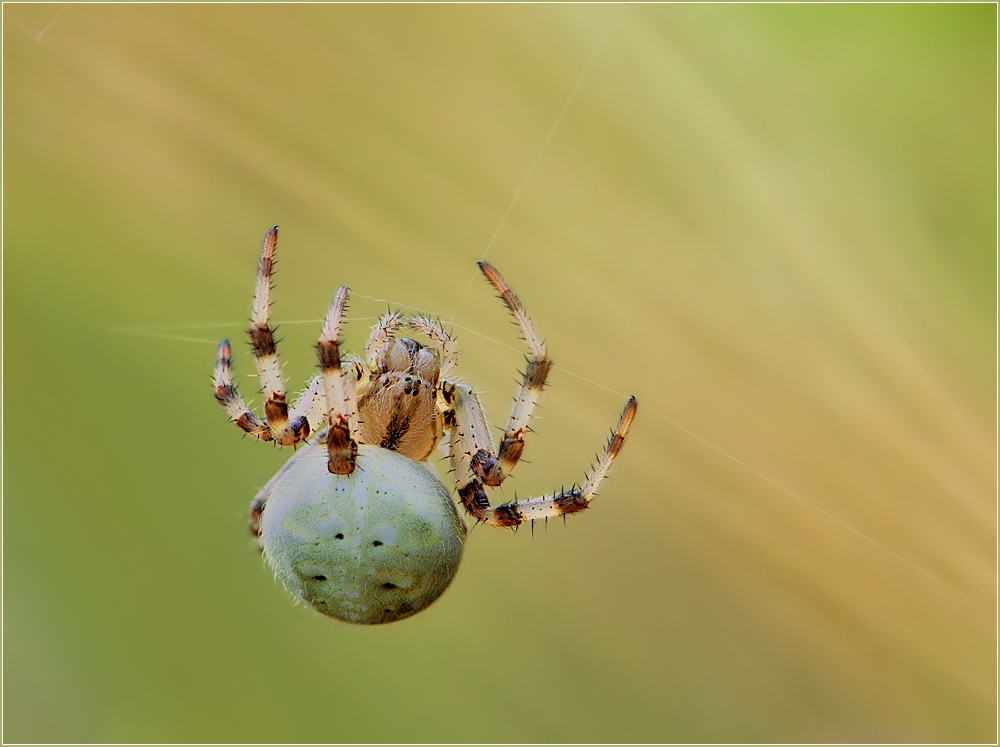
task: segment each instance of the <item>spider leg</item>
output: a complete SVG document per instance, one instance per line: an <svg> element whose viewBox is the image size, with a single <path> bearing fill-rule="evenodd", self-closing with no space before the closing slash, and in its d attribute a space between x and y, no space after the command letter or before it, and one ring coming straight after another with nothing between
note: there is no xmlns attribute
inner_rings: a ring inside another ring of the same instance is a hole
<svg viewBox="0 0 1000 747"><path fill-rule="evenodd" d="M289 412L289 419L292 423L302 420L308 425L308 434L314 434L326 425L327 409L325 392L322 375L317 375L310 382L307 388L298 397Z"/></svg>
<svg viewBox="0 0 1000 747"><path fill-rule="evenodd" d="M328 468L332 474L348 475L354 471L360 437L355 386L357 379L353 364L349 364L351 370L345 374L342 365L338 340L340 327L348 296L348 288L342 285L336 292L323 328L317 347L327 409L327 420L329 427L326 440L329 457Z"/></svg>
<svg viewBox="0 0 1000 747"><path fill-rule="evenodd" d="M475 420L475 408L462 401L472 394L456 385L452 397L456 405L451 427L452 464L457 479L459 495L464 507L479 521L498 527L515 527L524 522L556 516L563 516L586 509L602 484L612 463L623 447L637 411L637 404L634 397L630 397L618 423L602 455L587 474L582 487L562 491L551 496L532 498L491 507L479 477L473 467L473 455L469 453L480 430L485 432L485 418L481 426L469 420L470 416Z"/></svg>
<svg viewBox="0 0 1000 747"><path fill-rule="evenodd" d="M233 383L232 378L231 348L228 340L223 340L219 346L214 380L215 394L217 400L226 410L232 420L247 433L266 442L274 439L270 428L246 405Z"/></svg>
<svg viewBox="0 0 1000 747"><path fill-rule="evenodd" d="M371 332L365 346L366 362L370 371L380 373L378 366L380 355L387 341L391 340L394 332L402 322L402 316L399 311L387 313L381 316Z"/></svg>
<svg viewBox="0 0 1000 747"><path fill-rule="evenodd" d="M522 304L496 269L483 260L477 265L498 292L513 316L530 353L527 366L523 375L523 380L500 445L497 459L476 466L477 474L486 485L497 486L507 478L520 459L524 446L524 435L541 391L547 378L552 362L547 355L545 343L534 328Z"/></svg>
<svg viewBox="0 0 1000 747"><path fill-rule="evenodd" d="M310 433L306 419L289 420L289 416L284 385L273 332L269 325L271 280L277 239L277 226L270 228L265 237L259 266L249 334L255 362L265 399L264 412L275 441L282 445L293 445L306 439Z"/></svg>
<svg viewBox="0 0 1000 747"><path fill-rule="evenodd" d="M449 431L450 444L449 449L451 465L455 476L460 499L465 510L481 521L487 521L493 510L486 495L481 478L476 469L477 464L496 460L488 423L480 402L471 388L464 384L443 381L440 388L440 402L444 411L445 426Z"/></svg>
<svg viewBox="0 0 1000 747"><path fill-rule="evenodd" d="M617 426L613 431L603 453L587 474L580 492L587 502L595 495L606 477L611 465L622 449L637 412L637 402L634 396L630 396L623 411Z"/></svg>
<svg viewBox="0 0 1000 747"><path fill-rule="evenodd" d="M457 347L452 337L444 330L439 321L420 316L413 316L408 321L410 326L430 338L442 350L442 359L440 367L440 377L444 379L457 364L458 354Z"/></svg>

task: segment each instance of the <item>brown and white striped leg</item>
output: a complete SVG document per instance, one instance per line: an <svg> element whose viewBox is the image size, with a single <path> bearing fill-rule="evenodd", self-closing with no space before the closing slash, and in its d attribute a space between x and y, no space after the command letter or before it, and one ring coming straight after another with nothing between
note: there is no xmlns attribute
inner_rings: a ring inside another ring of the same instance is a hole
<svg viewBox="0 0 1000 747"><path fill-rule="evenodd" d="M460 499L466 511L481 521L492 510L476 468L478 464L496 460L488 423L478 398L468 385L450 382L441 382L440 395L443 402L445 427L449 430L451 467L456 479Z"/></svg>
<svg viewBox="0 0 1000 747"><path fill-rule="evenodd" d="M340 324L346 307L348 288L342 285L337 291L324 324L317 348L327 407L327 419L329 430L327 435L328 469L332 474L347 475L354 472L360 433L358 422L355 386L356 378L353 371L346 376L342 366L339 343Z"/></svg>
<svg viewBox="0 0 1000 747"><path fill-rule="evenodd" d="M259 266L249 335L262 390L265 396L264 409L265 417L275 440L282 445L293 445L306 439L309 434L309 425L303 417L290 422L284 385L273 332L269 325L271 281L277 238L277 226L270 228L265 237Z"/></svg>
<svg viewBox="0 0 1000 747"><path fill-rule="evenodd" d="M308 429L309 435L314 434L326 426L326 421L328 410L326 401L323 377L319 375L313 378L306 389L298 397L289 412L289 421L293 423L304 420Z"/></svg>
<svg viewBox="0 0 1000 747"><path fill-rule="evenodd" d="M525 522L578 512L587 508L604 480L611 465L622 449L637 411L637 402L632 396L628 401L619 421L602 455L587 474L583 486L549 496L529 499L503 504L494 508L490 507L482 483L472 467L472 461L468 454L471 448L463 443L463 433L474 433L476 429L461 421L466 417L457 407L455 411L455 424L452 429L452 464L458 484L459 495L466 510L481 522L500 527L515 527Z"/></svg>
<svg viewBox="0 0 1000 747"><path fill-rule="evenodd" d="M367 365L370 371L378 371L380 355L386 343L393 338L393 332L402 324L402 316L399 311L387 313L381 316L369 335L365 348Z"/></svg>
<svg viewBox="0 0 1000 747"><path fill-rule="evenodd" d="M534 328L523 306L498 271L482 260L478 266L488 280L498 292L513 316L529 351L528 363L523 375L523 380L500 445L497 458L491 462L477 465L477 473L486 485L495 486L507 478L520 459L524 446L524 437L532 414L553 362L548 358L545 343Z"/></svg>
<svg viewBox="0 0 1000 747"><path fill-rule="evenodd" d="M270 428L246 405L232 381L232 367L230 342L224 339L219 346L214 379L215 397L226 410L232 420L245 431L256 438L266 441L273 441L273 435Z"/></svg>
<svg viewBox="0 0 1000 747"><path fill-rule="evenodd" d="M452 337L444 330L439 321L420 316L410 317L408 322L411 327L429 337L440 349L442 353L442 359L440 365L440 378L444 379L457 364L458 360L458 354L457 347Z"/></svg>
<svg viewBox="0 0 1000 747"><path fill-rule="evenodd" d="M315 434L327 427L328 413L323 375L317 375L310 382L307 388L298 396L289 413L289 419L293 422L298 418L305 418L309 426L310 434ZM355 355L349 353L342 356L341 368L343 375L355 383L355 391L367 377L367 372L362 361Z"/></svg>
<svg viewBox="0 0 1000 747"><path fill-rule="evenodd" d="M613 462L625 444L625 440L637 413L637 402L634 396L630 396L623 411L618 424L612 432L604 451L588 473L580 490L581 494L588 502L595 495L604 481Z"/></svg>

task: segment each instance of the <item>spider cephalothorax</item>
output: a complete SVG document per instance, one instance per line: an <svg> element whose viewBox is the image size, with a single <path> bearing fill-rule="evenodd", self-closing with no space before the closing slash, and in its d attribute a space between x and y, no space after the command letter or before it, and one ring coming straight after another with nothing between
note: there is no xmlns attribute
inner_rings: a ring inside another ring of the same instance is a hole
<svg viewBox="0 0 1000 747"><path fill-rule="evenodd" d="M519 462L529 421L552 364L544 344L514 293L493 266L481 261L478 266L510 310L530 352L523 380L498 450L494 448L485 414L472 388L448 378L458 359L455 343L439 322L418 315L405 320L397 311L383 315L373 329L365 346L365 359L340 354L339 332L349 289L338 288L316 347L321 371L289 411L269 317L271 277L278 232L276 226L267 233L260 263L249 336L265 400L263 420L247 407L232 382L229 341L220 344L215 377L215 396L239 427L259 439L286 445L306 444L260 492L251 504L250 526L271 565L293 593L326 614L355 622L385 622L410 615L437 599L456 571L466 532L446 489L425 463L447 429L452 470L462 506L476 521L506 528L586 509L621 449L637 410L635 399L630 398L609 443L579 488L491 507L484 486L500 486ZM430 339L429 345L396 334L404 326Z"/></svg>
<svg viewBox="0 0 1000 747"><path fill-rule="evenodd" d="M360 391L358 403L361 437L362 442L377 445L418 461L426 460L442 436L443 414L437 406L437 390L440 373L439 353L436 348L424 346L411 339L387 340L379 356L377 367L380 373L366 381Z"/></svg>

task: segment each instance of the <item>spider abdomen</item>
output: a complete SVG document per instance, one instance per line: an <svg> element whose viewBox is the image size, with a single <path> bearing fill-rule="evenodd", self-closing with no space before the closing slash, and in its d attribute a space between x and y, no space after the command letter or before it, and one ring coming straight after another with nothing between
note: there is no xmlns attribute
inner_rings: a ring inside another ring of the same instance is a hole
<svg viewBox="0 0 1000 747"><path fill-rule="evenodd" d="M267 561L286 587L297 597L324 614L352 623L377 624L405 618L427 607L444 592L458 568L467 531L445 486L423 465L383 448L360 445L356 470L350 475L335 475L328 472L326 449L310 445L296 455L270 490L261 520L260 542Z"/></svg>

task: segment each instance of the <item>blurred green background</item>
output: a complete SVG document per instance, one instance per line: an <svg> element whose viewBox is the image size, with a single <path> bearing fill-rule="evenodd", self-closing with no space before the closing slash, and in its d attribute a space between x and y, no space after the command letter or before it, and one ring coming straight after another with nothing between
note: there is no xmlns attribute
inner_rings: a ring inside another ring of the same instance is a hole
<svg viewBox="0 0 1000 747"><path fill-rule="evenodd" d="M4 741L9 742L603 742L996 741L996 6L784 6L4 5ZM631 393L641 405L633 435L593 510L534 533L474 529L456 582L426 613L376 629L337 624L293 603L263 566L245 529L247 502L289 454L243 438L214 401L209 381L218 339L233 337L244 394L258 390L244 335L262 234L281 224L276 313L290 389L311 376L319 321L337 284L354 289L347 344L357 351L385 302L455 318L465 379L479 389L494 425L504 424L522 355L506 314L473 266L485 251L521 296L557 362L521 466L502 496L539 494L580 479Z"/></svg>

